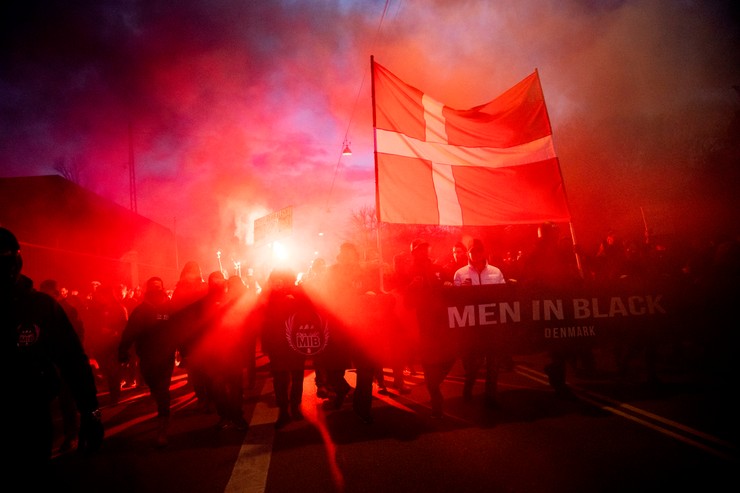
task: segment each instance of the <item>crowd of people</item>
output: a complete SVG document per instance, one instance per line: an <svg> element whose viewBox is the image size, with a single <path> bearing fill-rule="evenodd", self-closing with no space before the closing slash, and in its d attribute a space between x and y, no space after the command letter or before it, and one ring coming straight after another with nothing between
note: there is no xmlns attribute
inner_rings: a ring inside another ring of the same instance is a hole
<svg viewBox="0 0 740 493"><path fill-rule="evenodd" d="M392 389L400 394L410 393L404 377L420 363L435 419L444 415L441 385L459 357L465 371L462 399L470 402L481 367L485 373L484 405L497 408L496 383L499 370L508 363L506 356L473 339L449 345L427 304L438 288L513 283L546 289L651 274L656 260L645 261L644 250L635 253L610 233L585 270L555 224L542 224L536 244L527 254L497 262L481 239L453 242L450 254L433 260L429 240L417 239L388 266L363 257L354 242L341 243L334 263L317 257L303 276L289 269L275 268L263 286L217 270L205 276L196 260L185 263L178 282L170 289L159 276L148 279L142 290L93 282L87 295L71 292L54 279L44 279L35 289L34 282L21 274L22 260L20 246L13 233L0 227L1 294L3 332L13 335L3 347L6 375L11 375L11 419L29 426L13 426L11 439L23 453L17 457L27 465L51 457L51 420L48 403L58 396L64 419L64 451L74 447L95 452L103 438L95 375L108 390L109 404L116 404L125 386L147 385L157 410L156 445L167 446L170 415L170 383L176 363L185 370L195 395L197 410L218 415L217 430L249 428L243 413L244 391L254 387L258 347L268 358L278 412L276 430L303 418L303 379L309 364L315 372L316 395L334 409L340 409L351 393L352 408L362 422L371 423L373 386L388 394L383 368L392 369ZM729 314L731 284L738 274L738 241L729 241L718 247L709 277L691 276L691 282L711 284L717 313ZM576 355L553 349L545 371L555 392L567 396L566 365ZM354 387L345 378L350 368L356 372ZM680 270L686 274L688 263Z"/></svg>

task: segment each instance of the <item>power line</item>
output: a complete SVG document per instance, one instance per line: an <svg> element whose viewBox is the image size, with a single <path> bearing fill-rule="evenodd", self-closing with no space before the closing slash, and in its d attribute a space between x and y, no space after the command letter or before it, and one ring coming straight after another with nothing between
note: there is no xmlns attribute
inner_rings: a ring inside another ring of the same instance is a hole
<svg viewBox="0 0 740 493"><path fill-rule="evenodd" d="M348 139L349 129L353 120L367 75L367 69L363 69L363 75L357 93L347 126L345 132L343 142L347 143ZM340 151L334 172L329 192L327 196L326 209L329 210L329 208L334 188L343 156L343 153ZM371 52L373 51L380 34L383 23L390 4L390 0L386 0L378 25L378 27L374 38L371 44Z"/></svg>

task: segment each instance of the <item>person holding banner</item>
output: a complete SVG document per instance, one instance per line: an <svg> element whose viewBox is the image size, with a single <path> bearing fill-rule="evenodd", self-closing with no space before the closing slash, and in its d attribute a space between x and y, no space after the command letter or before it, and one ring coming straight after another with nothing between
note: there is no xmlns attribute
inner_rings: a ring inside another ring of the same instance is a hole
<svg viewBox="0 0 740 493"><path fill-rule="evenodd" d="M356 381L352 401L353 411L368 425L373 419L371 414L373 381L379 364L378 350L380 338L379 334L383 323L381 315L386 296L379 292L377 280L378 276L374 274L362 264L359 250L353 242L343 242L340 247L335 263L328 267L326 282L326 291L328 306L336 320L334 336L337 343L330 352L332 356L325 359L327 366L326 372L328 385L336 394L333 404L335 409L340 409L350 387L345 378L345 371L351 367L356 368Z"/></svg>
<svg viewBox="0 0 740 493"><path fill-rule="evenodd" d="M487 407L493 408L497 407L496 390L498 374L498 363L494 349L487 342L485 335L476 331L466 334L461 343L461 357L465 374L465 379L462 398L466 401L472 401L472 392L481 365L485 362L485 402ZM505 284L505 278L500 269L488 263L486 252L483 242L479 239L474 239L468 250L468 264L455 272L453 281L455 286L474 286L496 284Z"/></svg>
<svg viewBox="0 0 740 493"><path fill-rule="evenodd" d="M560 230L554 223L546 222L539 226L537 240L531 252L523 257L523 266L520 278L520 285L527 288L551 293L556 292L569 292L582 285L583 281L578 269L573 251L562 247L560 241ZM570 397L572 393L566 384L566 362L575 355L566 347L560 346L551 350L549 354L551 361L545 366L544 370L547 375L551 386L560 397Z"/></svg>
<svg viewBox="0 0 740 493"><path fill-rule="evenodd" d="M444 398L441 392L440 386L452 368L456 359L455 345L449 338L449 332L439 326L437 320L441 297L441 293L444 282L440 266L432 261L429 254L430 244L424 239L414 239L410 246L411 262L406 271L406 279L403 285L405 303L415 311L419 334L419 355L424 372L425 384L430 395L431 402L432 418L442 418Z"/></svg>
<svg viewBox="0 0 740 493"><path fill-rule="evenodd" d="M468 265L468 250L463 242L459 241L453 245L451 255L448 261L443 264L442 274L446 286L454 285L454 277L457 270Z"/></svg>

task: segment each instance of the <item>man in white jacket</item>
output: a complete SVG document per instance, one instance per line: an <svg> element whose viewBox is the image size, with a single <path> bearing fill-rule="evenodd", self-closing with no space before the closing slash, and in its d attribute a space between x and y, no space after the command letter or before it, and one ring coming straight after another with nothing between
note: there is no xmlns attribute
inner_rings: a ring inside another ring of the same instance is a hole
<svg viewBox="0 0 740 493"><path fill-rule="evenodd" d="M461 345L461 357L465 373L465 380L463 390L463 400L472 401L472 392L480 367L485 362L486 375L485 392L485 403L487 407L493 408L497 407L496 390L498 371L498 362L492 349L477 339L474 333L465 338ZM505 278L500 269L488 263L486 250L483 243L480 239L473 239L468 250L468 265L461 267L454 273L454 286L472 286L496 284L505 284Z"/></svg>
<svg viewBox="0 0 740 493"><path fill-rule="evenodd" d="M483 285L492 284L505 284L505 279L500 269L492 265L488 264L486 250L483 243L480 239L474 239L471 244L468 250L468 264L460 268L455 272L453 281L455 286Z"/></svg>

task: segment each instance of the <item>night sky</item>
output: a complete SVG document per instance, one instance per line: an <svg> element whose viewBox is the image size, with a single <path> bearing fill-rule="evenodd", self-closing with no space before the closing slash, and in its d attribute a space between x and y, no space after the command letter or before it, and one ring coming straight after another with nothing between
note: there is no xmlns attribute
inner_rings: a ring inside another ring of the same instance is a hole
<svg viewBox="0 0 740 493"><path fill-rule="evenodd" d="M629 236L643 231L643 215L655 234L716 236L719 232L737 234L740 86L739 23L730 0L520 0L513 2L426 0L289 1L207 0L100 0L60 1L9 0L0 7L0 173L1 177L58 174L63 167L80 185L130 208L129 164L131 143L135 166L137 211L179 233L218 244L235 237L248 244L254 219L287 206L295 207L295 219L307 237L324 230L338 244L352 211L375 206L370 56L408 83L453 108L469 108L491 100L537 69L540 75L576 231L583 243L595 242L610 228ZM340 155L346 137L354 155Z"/></svg>

